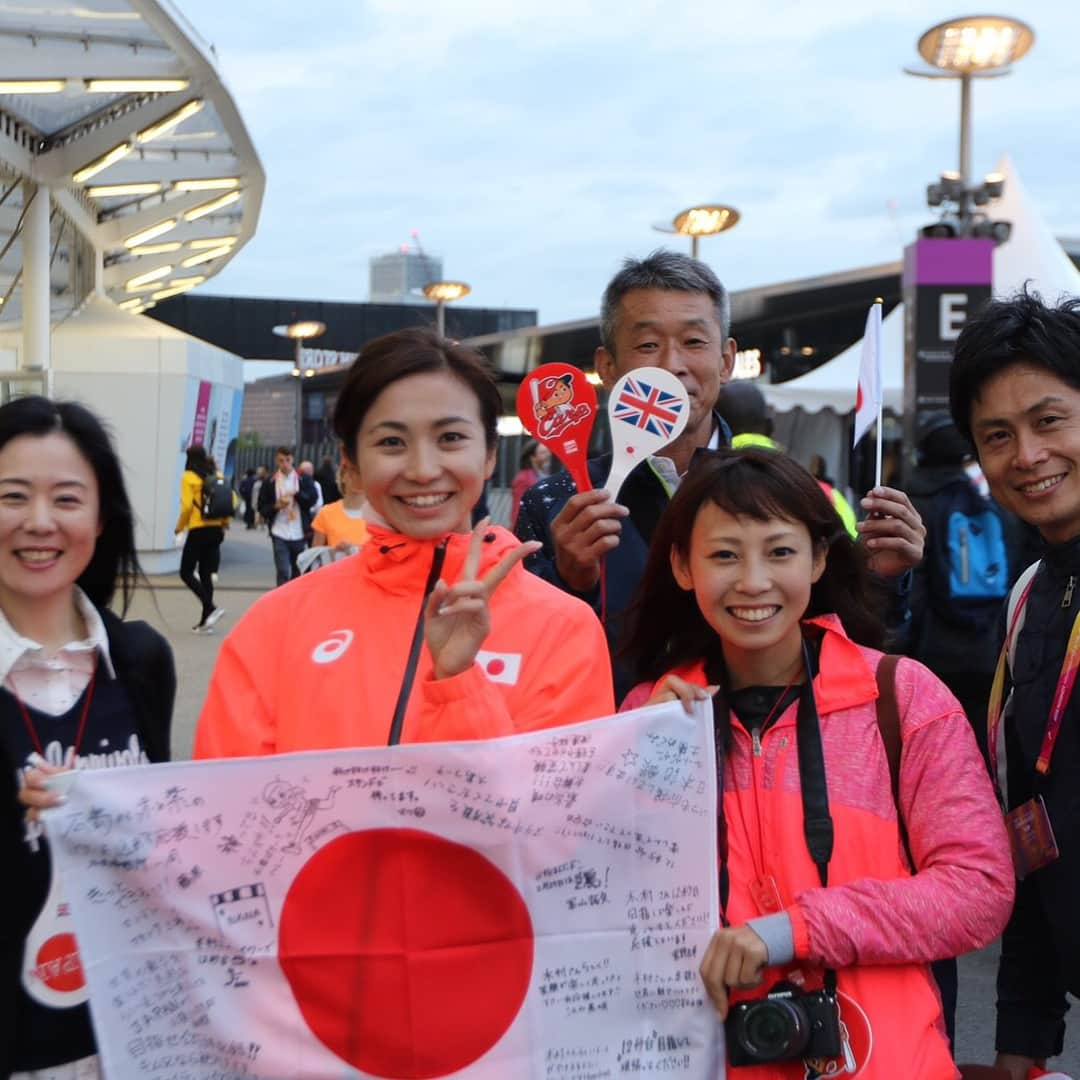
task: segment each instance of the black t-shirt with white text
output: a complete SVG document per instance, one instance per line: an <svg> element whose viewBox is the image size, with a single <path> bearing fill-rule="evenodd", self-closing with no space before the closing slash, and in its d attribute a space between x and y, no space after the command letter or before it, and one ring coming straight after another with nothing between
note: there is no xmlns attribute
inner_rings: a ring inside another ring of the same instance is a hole
<svg viewBox="0 0 1080 1080"><path fill-rule="evenodd" d="M16 1044L11 1060L17 1070L34 1070L74 1061L95 1053L82 967L75 951L71 917L65 898L53 892L50 854L41 823L25 822L23 806L14 801L6 810L21 823L17 831L5 828L4 836L19 836L14 848L8 847L3 863L9 882L14 883L15 929L25 943L15 1003ZM110 676L99 660L83 738L73 761L73 748L89 687L66 713L54 717L28 706L26 710L47 763L86 770L148 763L136 731L136 712L125 686ZM0 736L5 751L16 765L15 792L36 748L16 698L7 688L0 688Z"/></svg>

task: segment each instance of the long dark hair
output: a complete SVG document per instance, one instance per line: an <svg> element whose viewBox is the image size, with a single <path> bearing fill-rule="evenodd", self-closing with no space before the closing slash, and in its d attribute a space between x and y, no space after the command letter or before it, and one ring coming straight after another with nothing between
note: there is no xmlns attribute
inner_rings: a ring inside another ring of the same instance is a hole
<svg viewBox="0 0 1080 1080"><path fill-rule="evenodd" d="M42 437L56 433L69 437L92 468L98 485L100 533L90 562L76 582L95 606L104 607L111 602L119 582L122 596L122 613L127 613L140 572L135 545L134 515L124 482L121 464L105 426L90 410L74 402L53 401L41 396L26 396L0 406L0 449L13 439L22 436Z"/></svg>
<svg viewBox="0 0 1080 1080"><path fill-rule="evenodd" d="M204 479L209 476L214 475L214 469L212 460L208 455L204 446L200 444L192 444L187 448L186 455L185 470L193 472Z"/></svg>
<svg viewBox="0 0 1080 1080"><path fill-rule="evenodd" d="M805 525L815 550L826 549L826 567L813 588L804 618L835 612L852 640L879 648L884 634L867 594L868 581L864 549L851 540L829 499L807 470L783 452L750 446L742 449L716 451L694 465L662 516L653 537L647 563L632 613L625 653L643 678L656 679L678 665L717 655L718 638L701 613L693 591L685 591L676 583L670 564L672 550L687 559L693 526L700 509L709 501L731 515L763 521L779 518Z"/></svg>

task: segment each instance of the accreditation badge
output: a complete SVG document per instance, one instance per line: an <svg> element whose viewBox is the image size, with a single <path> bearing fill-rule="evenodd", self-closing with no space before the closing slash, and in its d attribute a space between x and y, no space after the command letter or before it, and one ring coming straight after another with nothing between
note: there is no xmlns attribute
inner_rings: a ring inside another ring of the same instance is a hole
<svg viewBox="0 0 1080 1080"><path fill-rule="evenodd" d="M1030 874L1056 860L1060 855L1052 827L1042 795L1038 795L1006 814L1006 822L1016 877L1021 881Z"/></svg>

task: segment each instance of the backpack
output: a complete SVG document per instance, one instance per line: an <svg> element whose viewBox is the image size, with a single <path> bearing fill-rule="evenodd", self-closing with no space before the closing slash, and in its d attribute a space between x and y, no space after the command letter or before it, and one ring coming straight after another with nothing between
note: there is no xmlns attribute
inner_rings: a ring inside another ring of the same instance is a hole
<svg viewBox="0 0 1080 1080"><path fill-rule="evenodd" d="M949 485L940 492L933 504L929 550L926 555L929 580L928 600L940 620L968 629L984 629L997 619L1003 601L1009 590L1009 561L1003 522L996 504L982 497L967 478Z"/></svg>
<svg viewBox="0 0 1080 1080"><path fill-rule="evenodd" d="M233 492L223 479L213 475L203 478L200 511L204 520L214 520L231 518L234 511Z"/></svg>

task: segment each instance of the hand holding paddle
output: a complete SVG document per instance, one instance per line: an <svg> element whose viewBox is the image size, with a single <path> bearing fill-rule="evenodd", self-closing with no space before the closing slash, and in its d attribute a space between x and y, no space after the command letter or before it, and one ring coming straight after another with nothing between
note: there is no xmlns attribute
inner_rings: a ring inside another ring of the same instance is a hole
<svg viewBox="0 0 1080 1080"><path fill-rule="evenodd" d="M594 588L600 578L601 559L618 545L621 531L621 520L630 513L626 508L614 503L605 488L578 493L571 497L551 524L551 535L555 553L555 566L564 584L576 593L583 594Z"/></svg>

